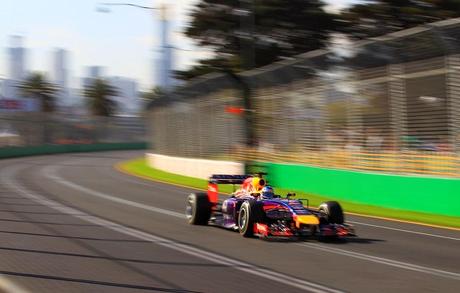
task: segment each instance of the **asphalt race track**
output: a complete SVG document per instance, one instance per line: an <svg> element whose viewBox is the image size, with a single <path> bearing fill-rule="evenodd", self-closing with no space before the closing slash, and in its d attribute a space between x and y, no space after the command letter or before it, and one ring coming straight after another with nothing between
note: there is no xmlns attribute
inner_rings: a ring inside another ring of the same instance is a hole
<svg viewBox="0 0 460 293"><path fill-rule="evenodd" d="M142 155L139 151L60 155L0 160L0 288L5 288L9 284L17 287L9 291L38 292L326 292L460 292L460 232L456 231L347 215L347 220L354 224L359 237L344 242L324 243L313 240L302 242L274 242L243 238L237 233L214 227L189 226L183 214L185 199L191 190L136 178L118 172L112 167L117 162Z"/></svg>

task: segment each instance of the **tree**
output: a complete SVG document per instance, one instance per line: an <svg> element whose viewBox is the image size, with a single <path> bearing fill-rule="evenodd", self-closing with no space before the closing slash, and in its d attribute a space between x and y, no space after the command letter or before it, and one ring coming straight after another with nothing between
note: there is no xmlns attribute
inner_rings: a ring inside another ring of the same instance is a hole
<svg viewBox="0 0 460 293"><path fill-rule="evenodd" d="M186 70L181 70L183 71L178 70L174 72L175 77L182 80L188 80L198 76L201 76L209 73L214 72L218 69L229 67L233 68L237 66L232 66L230 60L217 56L211 59L199 60L197 65L195 65L190 68Z"/></svg>
<svg viewBox="0 0 460 293"><path fill-rule="evenodd" d="M117 96L118 92L115 87L111 86L107 81L100 79L96 79L84 89L84 95L87 99L88 106L93 115L102 116L111 116L115 113L116 107L116 102L109 97Z"/></svg>
<svg viewBox="0 0 460 293"><path fill-rule="evenodd" d="M145 105L148 105L148 103L164 96L167 93L160 87L154 87L149 91L147 92L143 92L141 95L142 100L143 100Z"/></svg>
<svg viewBox="0 0 460 293"><path fill-rule="evenodd" d="M178 77L189 78L223 67L229 68L236 72L266 65L283 58L324 47L328 41L330 31L335 31L337 27L336 16L323 10L324 3L319 0L201 0L191 14L192 20L186 32L187 36L198 41L199 45L213 50L216 54L215 58L203 60L196 66L188 71L177 72Z"/></svg>
<svg viewBox="0 0 460 293"><path fill-rule="evenodd" d="M58 89L56 86L46 81L45 76L41 73L35 72L28 76L18 87L23 95L28 97L29 96L39 100L41 105L42 112L53 112L55 109L55 96L54 96Z"/></svg>
<svg viewBox="0 0 460 293"><path fill-rule="evenodd" d="M355 5L343 12L342 15L347 24L344 28L345 32L356 38L362 38L373 37L431 22L460 16L460 0L375 0L360 4Z"/></svg>

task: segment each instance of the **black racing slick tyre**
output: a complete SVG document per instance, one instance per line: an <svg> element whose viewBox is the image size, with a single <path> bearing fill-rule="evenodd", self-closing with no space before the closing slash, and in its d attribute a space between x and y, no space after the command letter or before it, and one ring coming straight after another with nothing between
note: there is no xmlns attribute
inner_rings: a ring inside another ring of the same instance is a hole
<svg viewBox="0 0 460 293"><path fill-rule="evenodd" d="M196 225L207 225L211 215L211 204L208 197L207 193L192 193L187 197L186 210L186 216L189 224Z"/></svg>
<svg viewBox="0 0 460 293"><path fill-rule="evenodd" d="M344 222L344 216L342 208L338 202L334 201L323 202L319 207L319 210L321 217L325 219L328 223L333 224L343 224Z"/></svg>
<svg viewBox="0 0 460 293"><path fill-rule="evenodd" d="M238 226L240 234L244 237L254 237L254 224L260 222L263 216L263 211L262 204L263 203L251 200L249 201L245 201L241 206L238 217Z"/></svg>

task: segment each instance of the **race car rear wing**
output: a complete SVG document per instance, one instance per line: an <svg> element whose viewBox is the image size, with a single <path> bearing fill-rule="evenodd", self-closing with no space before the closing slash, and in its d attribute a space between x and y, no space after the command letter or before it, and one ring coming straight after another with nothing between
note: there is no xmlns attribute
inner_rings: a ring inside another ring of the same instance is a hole
<svg viewBox="0 0 460 293"><path fill-rule="evenodd" d="M249 175L213 175L209 178L209 182L211 182L217 184L242 184L244 181L246 179L253 176Z"/></svg>
<svg viewBox="0 0 460 293"><path fill-rule="evenodd" d="M207 192L209 200L213 205L217 204L218 200L218 184L232 184L234 185L239 184L243 184L244 180L245 180L250 177L253 177L250 175L213 175L209 178L208 183L208 188Z"/></svg>

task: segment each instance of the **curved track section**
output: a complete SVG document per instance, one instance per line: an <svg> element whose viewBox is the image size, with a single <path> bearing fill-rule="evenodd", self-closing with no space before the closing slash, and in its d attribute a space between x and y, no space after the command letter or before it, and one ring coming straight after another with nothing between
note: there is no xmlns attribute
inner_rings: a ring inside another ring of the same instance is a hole
<svg viewBox="0 0 460 293"><path fill-rule="evenodd" d="M135 178L119 173L112 168L113 164L143 154L131 151L49 156L4 160L0 161L0 259L0 274L10 282L30 292L296 292L381 292L388 289L397 292L457 292L460 285L460 232L353 216L346 218L356 226L359 237L338 243L321 243L313 240L304 242L271 242L254 239L243 239L239 234L213 227L188 226L183 215L185 198L191 190Z"/></svg>

